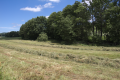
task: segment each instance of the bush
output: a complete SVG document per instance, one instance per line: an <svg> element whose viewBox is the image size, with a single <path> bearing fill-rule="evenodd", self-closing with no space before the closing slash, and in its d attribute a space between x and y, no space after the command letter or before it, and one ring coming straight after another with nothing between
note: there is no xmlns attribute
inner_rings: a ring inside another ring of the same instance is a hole
<svg viewBox="0 0 120 80"><path fill-rule="evenodd" d="M46 33L42 32L43 33L39 34L38 38L37 36L37 41L47 41L48 39L48 37Z"/></svg>
<svg viewBox="0 0 120 80"><path fill-rule="evenodd" d="M99 35L95 35L93 36L92 37L92 42L95 43L101 43L101 37Z"/></svg>
<svg viewBox="0 0 120 80"><path fill-rule="evenodd" d="M33 18L31 19L24 24L20 27L20 32L19 33L22 38L22 39L35 40L36 40L39 35L41 32L45 32L46 30L47 20L45 16L39 16L41 17Z"/></svg>

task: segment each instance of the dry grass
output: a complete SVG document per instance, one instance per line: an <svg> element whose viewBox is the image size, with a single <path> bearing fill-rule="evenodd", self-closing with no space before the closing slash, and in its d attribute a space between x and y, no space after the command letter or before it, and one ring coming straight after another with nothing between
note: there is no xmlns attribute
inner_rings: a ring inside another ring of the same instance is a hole
<svg viewBox="0 0 120 80"><path fill-rule="evenodd" d="M46 46L51 44L52 43L47 43L41 42L39 43L34 41L22 40L0 40L0 46L4 46L2 47L0 47L0 60L2 67L2 73L3 77L6 77L3 80L47 80L120 80L120 70L119 66L120 64L119 52L117 51L96 51L95 49L93 50L79 50L67 49L51 47L39 46L38 45L42 44L46 45ZM41 51L43 54L43 56L34 55L35 52L36 54L36 51L40 53ZM77 46L72 46L60 45L56 44L57 46L68 47L75 47ZM88 49L92 47L83 46L83 48ZM26 44L20 44L24 42L28 43ZM31 53L32 54L27 54L27 53ZM18 43L13 43L16 42ZM112 55L114 54L115 56Z"/></svg>
<svg viewBox="0 0 120 80"><path fill-rule="evenodd" d="M38 46L32 45L28 45L19 43L15 43L12 41L13 42L9 41L1 41L0 45L5 45L9 46L13 47L11 46L18 48L16 47L21 47L22 45L22 48L26 49L35 50L40 51L38 50L45 52L57 53L70 54L83 55L92 56L96 56L105 58L116 59L118 58L119 60L120 56L120 52L118 51L104 51L90 50L86 50L88 49L90 49L88 47L84 46L84 49L86 48L87 49L85 50L79 50L65 49L60 48L48 47ZM22 42L24 42L23 40ZM114 46L113 48L115 48ZM31 42L32 44L32 41Z"/></svg>
<svg viewBox="0 0 120 80"><path fill-rule="evenodd" d="M57 59L68 60L77 62L82 63L95 64L103 66L107 66L116 68L120 68L120 60L118 59L113 59L105 58L94 56L79 55L77 54L78 55L74 54L70 54L60 53L50 52L46 51L36 50L36 48L32 49L32 47L31 49L29 45L29 47L24 47L23 44L21 48L19 44L19 46L15 45L16 46L12 45L12 46L9 44L0 44L0 46L7 48L13 49L21 52L26 52L27 53L39 55L44 56L51 58Z"/></svg>

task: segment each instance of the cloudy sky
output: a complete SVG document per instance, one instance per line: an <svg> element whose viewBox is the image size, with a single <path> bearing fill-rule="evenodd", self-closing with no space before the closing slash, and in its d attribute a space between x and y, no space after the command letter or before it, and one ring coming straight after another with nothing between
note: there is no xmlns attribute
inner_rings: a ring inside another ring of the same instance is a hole
<svg viewBox="0 0 120 80"><path fill-rule="evenodd" d="M73 5L75 1L80 1L80 2L83 0L0 0L0 33L3 32L18 31L19 31L21 25L28 21L29 20L38 16L44 16L48 17L52 12L55 12L62 11L65 6L69 5Z"/></svg>

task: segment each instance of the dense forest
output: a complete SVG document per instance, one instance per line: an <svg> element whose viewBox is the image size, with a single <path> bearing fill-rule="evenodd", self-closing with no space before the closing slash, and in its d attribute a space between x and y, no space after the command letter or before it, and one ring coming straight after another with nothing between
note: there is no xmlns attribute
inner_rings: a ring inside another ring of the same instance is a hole
<svg viewBox="0 0 120 80"><path fill-rule="evenodd" d="M20 37L19 32L20 31L12 31L7 33L6 32L5 37Z"/></svg>
<svg viewBox="0 0 120 80"><path fill-rule="evenodd" d="M12 31L10 32L6 32L0 33L0 36L11 37L20 37L19 32L20 31Z"/></svg>
<svg viewBox="0 0 120 80"><path fill-rule="evenodd" d="M100 43L98 44L105 43L120 44L120 5L120 0L91 0L87 0L90 1L90 5L86 4L85 1L86 0L82 0L82 2L76 1L75 2L73 5L67 5L62 11L56 12L51 13L49 17L47 18L44 16L40 16L32 19L28 21L20 27L20 29L19 33L23 40L24 39L35 40L39 37L48 37L48 39L52 39L60 41L65 41L69 43L77 41L83 41L87 43L91 42L94 43Z"/></svg>

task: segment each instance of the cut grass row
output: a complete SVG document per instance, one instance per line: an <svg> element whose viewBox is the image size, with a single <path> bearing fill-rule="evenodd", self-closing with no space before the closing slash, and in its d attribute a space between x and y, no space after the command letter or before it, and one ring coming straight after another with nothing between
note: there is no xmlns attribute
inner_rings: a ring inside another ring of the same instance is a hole
<svg viewBox="0 0 120 80"><path fill-rule="evenodd" d="M94 64L102 66L107 66L115 68L120 68L120 59L114 59L104 58L97 56L92 56L94 55L88 56L84 55L72 54L68 53L70 54L66 53L68 54L54 52L50 52L38 50L35 49L37 48L33 49L29 47L31 46L27 46L27 48L25 45L15 44L11 45L13 44L10 44L10 42L3 42L5 43L0 43L0 46L7 48L16 50L22 52L33 54L40 55L41 56L45 56L51 58L62 60L66 60L73 61L80 63Z"/></svg>
<svg viewBox="0 0 120 80"><path fill-rule="evenodd" d="M26 54L24 56L24 52L22 56L22 54L17 54L21 52L12 51L14 50L9 50L9 53L5 51L6 52L3 52L0 56L0 60L2 61L3 65L2 64L3 68L2 71L4 72L3 77L8 76L8 80L32 80L33 77L34 78L40 78L36 80L49 80L47 78L47 72L45 73L49 67L49 66L48 62L47 64L44 62L40 62L38 63L40 64L36 63L35 59L32 58L33 56L34 55L30 55ZM31 56L31 57L32 59L31 60L29 56ZM29 59L27 59L25 58L29 57ZM55 79L55 75L53 78L54 79ZM9 49L5 49L3 50L7 50ZM5 79L3 78L3 80L7 80ZM49 74L48 77L50 77ZM52 80L52 78L51 76L51 80ZM37 79L33 79L34 80L35 80ZM24 57L25 59L23 59ZM52 66L51 68L53 68ZM12 55L13 54L15 55ZM19 57L20 56L22 57Z"/></svg>
<svg viewBox="0 0 120 80"><path fill-rule="evenodd" d="M51 47L47 47L43 46L45 47L39 46L29 45L18 43L15 43L12 41L13 42L9 41L0 41L1 44L6 44L10 46L21 47L26 48L24 49L28 48L28 49L40 51L46 52L50 53L48 52L56 54L55 53L71 54L70 53L72 54L79 55L94 56L106 58L113 59L119 59L120 57L120 52L116 51L103 51L89 50L77 50L67 49L57 48ZM20 41L23 42L24 42L24 40ZM14 41L16 42L16 40ZM29 40L28 42L30 42ZM84 48L86 48L85 46ZM31 42L32 44L32 41Z"/></svg>
<svg viewBox="0 0 120 80"><path fill-rule="evenodd" d="M22 41L18 40L20 41L14 40L10 40L10 42L22 44L34 46L38 46L47 47L59 48L66 49L79 50L90 50L103 51L120 51L120 48L116 47L108 47L110 48L106 47L97 47L93 46L95 47L87 46L77 46L79 47L71 46L66 46L64 45L65 46L61 45L54 44L56 45L49 43L51 44L42 44L35 41L30 42L26 40L27 41L23 40ZM44 43L45 43L45 42L44 41Z"/></svg>
<svg viewBox="0 0 120 80"><path fill-rule="evenodd" d="M3 77L8 76L8 80L35 80L35 78L38 78L38 80L119 80L120 78L120 69L117 69L109 67L104 67L97 65L91 64L87 64L81 63L81 64L74 62L70 61L58 60L41 56L30 54L29 54L22 52L11 49L8 49L0 47L0 60L2 64L3 69L2 67ZM5 80L7 79L2 79Z"/></svg>

